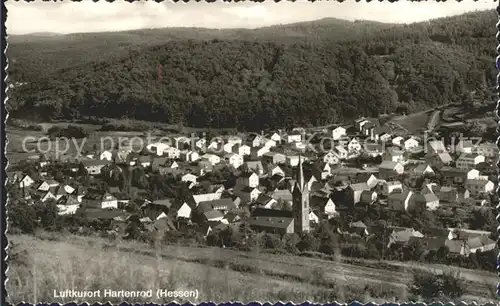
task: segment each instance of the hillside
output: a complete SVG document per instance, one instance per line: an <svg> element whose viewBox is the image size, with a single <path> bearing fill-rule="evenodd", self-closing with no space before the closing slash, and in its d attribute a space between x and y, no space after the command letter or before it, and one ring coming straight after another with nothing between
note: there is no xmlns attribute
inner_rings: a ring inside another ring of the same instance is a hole
<svg viewBox="0 0 500 306"><path fill-rule="evenodd" d="M113 33L97 33L62 35L32 39L17 37L9 38L9 77L11 81L29 83L10 91L8 107L13 117L45 120L56 119L70 120L87 116L129 118L199 127L232 127L251 130L297 125L322 125L363 115L376 116L385 112L408 113L461 100L465 93L472 90L484 91L495 84L495 24L497 17L495 11L485 11L409 25L394 25L369 22L353 22L331 19L251 30L171 29L144 30ZM164 66L162 80L158 80L157 68L160 63Z"/></svg>
<svg viewBox="0 0 500 306"><path fill-rule="evenodd" d="M110 241L102 238L44 233L36 237L25 235L10 235L9 262L7 289L11 303L54 300L53 290L74 289L79 290L86 289L91 290L101 288L132 290L165 289L199 290L198 299L190 301L226 301L231 299L246 303L254 301L307 301L324 303L330 301L348 302L355 300L362 302L408 301L412 296L408 291L413 269L439 271L447 269L437 265L419 265L414 267L409 264L382 262L367 263L360 265L345 263L340 258L334 262L325 260L294 256L257 253L246 253L227 249L186 247L167 245L155 249L141 243L128 241ZM461 276L468 284L467 291L460 301L492 302L495 298L494 289L497 279L496 274L460 269ZM159 299L155 297L150 302L170 302L171 298ZM108 298L113 303L123 302L120 298ZM89 303L100 299L84 299ZM62 303L69 300L57 299Z"/></svg>

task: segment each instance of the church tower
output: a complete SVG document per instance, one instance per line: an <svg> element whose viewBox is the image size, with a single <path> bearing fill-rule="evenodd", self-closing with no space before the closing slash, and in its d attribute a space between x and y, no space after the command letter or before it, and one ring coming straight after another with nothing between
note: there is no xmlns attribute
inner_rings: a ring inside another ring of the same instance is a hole
<svg viewBox="0 0 500 306"><path fill-rule="evenodd" d="M310 228L309 213L310 213L309 200L309 190L304 178L302 162L302 159L299 155L299 162L295 185L294 186L292 196L293 194L293 205L294 227L294 232L299 233L308 232Z"/></svg>

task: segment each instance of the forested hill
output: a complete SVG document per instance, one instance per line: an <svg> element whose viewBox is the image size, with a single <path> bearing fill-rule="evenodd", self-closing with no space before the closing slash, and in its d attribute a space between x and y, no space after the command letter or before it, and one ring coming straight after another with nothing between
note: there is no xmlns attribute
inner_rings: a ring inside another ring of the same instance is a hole
<svg viewBox="0 0 500 306"><path fill-rule="evenodd" d="M10 90L8 108L14 117L49 119L73 119L83 116L95 116L117 118L125 117L143 120L177 123L198 127L235 127L249 130L296 125L319 125L364 115L374 116L386 112L409 112L461 100L468 91L482 90L495 85L496 12L490 10L408 25L393 25L370 22L353 22L331 19L251 30L169 29L63 35L31 38L27 36L9 38L9 80L28 83ZM163 64L162 80L158 80L157 70L159 64Z"/></svg>

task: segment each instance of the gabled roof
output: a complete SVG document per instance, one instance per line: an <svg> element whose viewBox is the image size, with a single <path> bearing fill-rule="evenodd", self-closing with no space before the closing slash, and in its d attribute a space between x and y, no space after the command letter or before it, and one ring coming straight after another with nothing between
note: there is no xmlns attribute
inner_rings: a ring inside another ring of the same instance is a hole
<svg viewBox="0 0 500 306"><path fill-rule="evenodd" d="M286 229L292 223L294 219L293 218L281 217L253 217L249 219L249 223L252 227L253 226L265 228L269 228Z"/></svg>
<svg viewBox="0 0 500 306"><path fill-rule="evenodd" d="M203 213L212 210L217 210L221 208L225 208L227 210L232 210L236 209L236 206L231 198L223 198L219 199L216 199L216 200L200 202L198 205L197 210Z"/></svg>

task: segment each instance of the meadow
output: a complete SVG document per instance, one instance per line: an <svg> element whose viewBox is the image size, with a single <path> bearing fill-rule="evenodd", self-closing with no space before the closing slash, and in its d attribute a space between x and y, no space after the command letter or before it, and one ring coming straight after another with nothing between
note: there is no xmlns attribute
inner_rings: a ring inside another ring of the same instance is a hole
<svg viewBox="0 0 500 306"><path fill-rule="evenodd" d="M52 291L69 289L82 290L112 289L117 290L145 290L152 289L187 290L199 290L198 299L189 301L195 303L209 300L214 302L231 301L249 302L254 301L287 301L298 302L309 301L322 303L335 301L346 302L357 300L361 302L400 302L419 298L410 296L409 289L413 269L431 269L435 271L446 267L420 265L368 262L352 264L339 257L333 261L295 256L254 252L246 253L234 250L215 248L186 247L175 245L162 245L155 248L143 243L117 240L112 241L102 238L55 234L43 232L35 236L21 235L9 235L10 244L7 275L8 279L7 288L9 302L16 304L22 301L34 303L45 301L67 303L68 299L54 298ZM467 294L459 300L483 302L493 300L496 277L493 273L478 272L461 268L462 277L469 283ZM153 301L133 300L128 302L171 302L153 297ZM124 302L119 298L108 298L113 303ZM85 302L96 302L100 299L86 298ZM181 303L189 300L176 300Z"/></svg>

